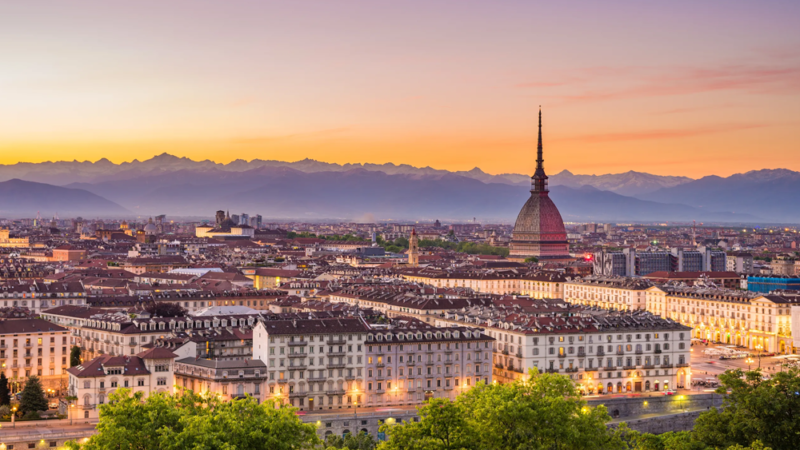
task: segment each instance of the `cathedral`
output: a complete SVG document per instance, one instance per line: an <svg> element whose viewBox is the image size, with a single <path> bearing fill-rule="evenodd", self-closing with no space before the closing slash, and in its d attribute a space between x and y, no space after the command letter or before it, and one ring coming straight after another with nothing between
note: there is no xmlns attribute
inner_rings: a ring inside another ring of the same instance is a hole
<svg viewBox="0 0 800 450"><path fill-rule="evenodd" d="M532 257L542 260L551 259L565 259L570 258L566 232L562 218L558 209L549 196L548 179L543 167L542 118L540 108L539 115L538 146L537 153L537 167L531 179L530 197L521 209L516 221L510 246L510 253L509 258L515 260L522 260Z"/></svg>

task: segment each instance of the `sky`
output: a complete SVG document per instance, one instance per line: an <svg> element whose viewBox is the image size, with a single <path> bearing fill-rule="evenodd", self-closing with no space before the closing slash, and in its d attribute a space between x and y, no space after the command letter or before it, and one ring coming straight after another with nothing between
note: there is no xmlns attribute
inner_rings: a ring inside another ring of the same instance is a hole
<svg viewBox="0 0 800 450"><path fill-rule="evenodd" d="M0 163L109 159L114 162L146 159L164 152L199 160L269 159L291 161L308 158L337 163L401 163L452 170L480 168L489 173L532 173L535 163L536 123L539 104L543 109L545 162L548 173L604 174L633 170L663 175L722 176L763 168L800 168L800 1L550 1L518 0L218 1L188 0L119 2L73 0L0 2Z"/></svg>

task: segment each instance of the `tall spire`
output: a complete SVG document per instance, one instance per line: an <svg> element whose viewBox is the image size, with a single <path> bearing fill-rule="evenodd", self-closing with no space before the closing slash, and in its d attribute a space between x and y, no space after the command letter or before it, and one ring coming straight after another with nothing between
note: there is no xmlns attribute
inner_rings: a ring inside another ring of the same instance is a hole
<svg viewBox="0 0 800 450"><path fill-rule="evenodd" d="M542 119L541 104L540 106L539 112L538 135L537 158L537 169L543 169L543 155L542 132Z"/></svg>
<svg viewBox="0 0 800 450"><path fill-rule="evenodd" d="M537 152L537 166L534 174L531 178L531 192L548 192L547 181L548 178L545 173L543 165L543 155L542 132L542 119L541 106L540 104L539 117L538 141Z"/></svg>

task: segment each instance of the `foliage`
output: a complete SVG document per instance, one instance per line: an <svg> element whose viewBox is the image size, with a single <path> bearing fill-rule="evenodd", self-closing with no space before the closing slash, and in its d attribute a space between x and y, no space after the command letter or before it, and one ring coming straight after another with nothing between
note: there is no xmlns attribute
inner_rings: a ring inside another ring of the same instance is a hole
<svg viewBox="0 0 800 450"><path fill-rule="evenodd" d="M11 410L9 406L7 405L4 405L0 406L0 417L4 418L5 417L10 415L11 414Z"/></svg>
<svg viewBox="0 0 800 450"><path fill-rule="evenodd" d="M316 238L317 236L318 235L312 233L306 232L296 233L298 232L289 232L287 233L287 237L288 239L301 238Z"/></svg>
<svg viewBox="0 0 800 450"><path fill-rule="evenodd" d="M715 408L701 415L695 424L694 433L697 439L713 447L726 447L736 445L746 446L758 440L774 450L796 449L800 431L800 368L791 368L774 374L766 381L759 370L745 372L739 369L727 371L719 376L720 382L719 393L729 392L725 399L724 409L719 410Z"/></svg>
<svg viewBox="0 0 800 450"><path fill-rule="evenodd" d="M33 375L27 378L22 394L19 411L24 415L29 412L46 411L48 408L48 402L46 398L39 379L37 376Z"/></svg>
<svg viewBox="0 0 800 450"><path fill-rule="evenodd" d="M81 348L76 345L71 348L70 355L70 367L73 367L77 366L81 364Z"/></svg>
<svg viewBox="0 0 800 450"><path fill-rule="evenodd" d="M145 310L153 316L166 317L183 317L187 315L187 310L178 304L177 303L159 302L152 302L146 306Z"/></svg>
<svg viewBox="0 0 800 450"><path fill-rule="evenodd" d="M496 247L481 243L467 242L458 243L440 240L421 239L419 242L419 248L434 247L470 254L493 255L508 256L510 250L505 247ZM382 242L386 251L396 253L408 248L408 238L401 237L392 241Z"/></svg>
<svg viewBox="0 0 800 450"><path fill-rule="evenodd" d="M6 377L4 372L0 372L0 405L10 405L10 393L8 384L8 380Z"/></svg>
<svg viewBox="0 0 800 450"><path fill-rule="evenodd" d="M537 257L529 257L524 260L525 263L538 263L539 261Z"/></svg>
<svg viewBox="0 0 800 450"><path fill-rule="evenodd" d="M320 443L314 425L302 423L292 407L282 406L278 408L270 401L259 404L257 400L249 397L228 402L213 396L205 396L186 391L176 395L154 394L144 399L142 391L133 394L127 389L120 389L109 395L109 402L100 407L100 421L96 428L98 432L82 445L72 442L68 443L68 448L88 450L115 448L150 450L206 449L247 450L269 449L282 450L312 448Z"/></svg>
<svg viewBox="0 0 800 450"><path fill-rule="evenodd" d="M381 450L417 449L422 450L466 450L490 448L500 450L523 449L622 449L626 447L619 435L607 429L606 424L610 418L604 406L589 408L581 399L572 381L566 376L555 374L540 374L532 369L527 379L505 384L479 384L452 402L446 399L434 399L420 409L420 421L395 425L385 425L381 428L388 433L390 439L377 447Z"/></svg>
<svg viewBox="0 0 800 450"><path fill-rule="evenodd" d="M337 449L358 450L371 450L375 449L377 444L374 438L370 435L360 431L357 435L347 434L344 438L337 435L330 435L326 437L323 447L327 450Z"/></svg>

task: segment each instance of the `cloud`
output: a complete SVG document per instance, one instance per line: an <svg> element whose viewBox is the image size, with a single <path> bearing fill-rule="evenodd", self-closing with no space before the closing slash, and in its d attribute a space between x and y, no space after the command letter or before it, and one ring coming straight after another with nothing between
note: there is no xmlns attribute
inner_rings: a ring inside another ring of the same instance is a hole
<svg viewBox="0 0 800 450"><path fill-rule="evenodd" d="M650 67L597 67L578 69L546 79L516 84L520 88L562 88L569 85L572 92L563 94L554 92L550 97L570 103L575 102L591 102L663 96L692 95L718 91L739 91L754 94L793 94L800 93L800 62L795 58L771 58L766 62L759 62L694 66ZM574 94L579 88L583 91Z"/></svg>
<svg viewBox="0 0 800 450"><path fill-rule="evenodd" d="M560 139L562 141L575 141L589 143L596 143L626 141L655 140L681 138L735 131L766 127L766 124L726 124L722 125L681 129L661 129L626 132L604 133L578 136L571 138Z"/></svg>

